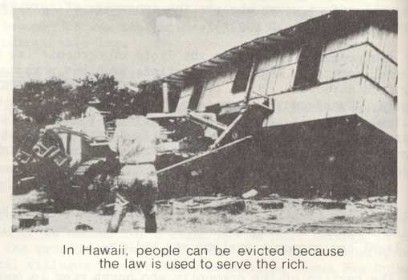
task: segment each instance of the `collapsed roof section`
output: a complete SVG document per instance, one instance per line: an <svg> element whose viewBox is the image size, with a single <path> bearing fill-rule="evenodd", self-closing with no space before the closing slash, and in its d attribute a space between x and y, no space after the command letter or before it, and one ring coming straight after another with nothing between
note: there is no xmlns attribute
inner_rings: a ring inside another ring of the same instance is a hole
<svg viewBox="0 0 408 280"><path fill-rule="evenodd" d="M397 11L391 10L386 10L359 11L353 10L351 11L334 11L311 19L280 31L261 37L255 39L230 49L203 62L195 64L189 67L154 81L160 83L166 82L181 87L191 84L204 75L222 68L237 64L243 61L252 60L255 54L292 45L300 45L311 40L318 39L322 39L343 34L364 26L373 25L396 32L398 28Z"/></svg>

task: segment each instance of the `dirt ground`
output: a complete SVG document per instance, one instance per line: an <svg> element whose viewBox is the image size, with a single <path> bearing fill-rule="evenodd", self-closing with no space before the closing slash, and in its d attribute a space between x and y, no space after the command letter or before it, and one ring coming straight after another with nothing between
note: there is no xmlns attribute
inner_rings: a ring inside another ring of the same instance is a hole
<svg viewBox="0 0 408 280"><path fill-rule="evenodd" d="M283 209L266 209L259 204L259 200L251 199L206 197L206 200L218 202L239 202L240 209L225 208L197 207L189 207L193 204L200 205L193 201L203 201L200 197L175 200L159 201L157 219L159 232L210 233L216 232L225 233L271 233L275 232L314 233L396 233L397 215L397 205L394 197L376 197L353 202L345 200L346 205L345 209L324 209L320 207L308 207L302 204L303 199L284 198L280 197L271 199L268 201L283 203ZM18 232L22 231L39 232L82 232L86 231L99 232L105 232L110 216L104 215L99 211L90 211L68 210L61 213L43 213L48 220L48 225L35 226L26 228L20 227L20 218L30 218L41 214L40 210L36 211L26 209L21 205L40 205L44 195L37 191L32 191L27 194L14 196L13 203L13 231ZM120 232L144 232L144 220L141 212L135 211L127 214L120 229Z"/></svg>

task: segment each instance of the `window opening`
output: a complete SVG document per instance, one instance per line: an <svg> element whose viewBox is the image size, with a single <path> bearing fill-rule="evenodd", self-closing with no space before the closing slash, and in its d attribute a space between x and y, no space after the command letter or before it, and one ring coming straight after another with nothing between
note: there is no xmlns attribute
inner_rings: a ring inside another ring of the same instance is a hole
<svg viewBox="0 0 408 280"><path fill-rule="evenodd" d="M247 85L251 70L251 63L247 63L241 64L238 68L232 87L232 93L237 93L242 92L246 90Z"/></svg>
<svg viewBox="0 0 408 280"><path fill-rule="evenodd" d="M314 44L310 44L303 46L302 50L299 57L298 62L296 74L294 82L294 87L304 87L313 86L318 83L318 77L320 65L322 50L324 45L315 43Z"/></svg>

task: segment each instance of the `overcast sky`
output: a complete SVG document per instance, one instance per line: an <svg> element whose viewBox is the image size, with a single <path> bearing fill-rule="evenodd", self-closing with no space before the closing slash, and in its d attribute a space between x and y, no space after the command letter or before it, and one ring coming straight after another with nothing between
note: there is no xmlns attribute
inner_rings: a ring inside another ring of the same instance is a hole
<svg viewBox="0 0 408 280"><path fill-rule="evenodd" d="M15 9L14 14L14 85L19 86L28 80L43 80L53 77L58 77L73 85L73 79L84 77L88 73L102 73L113 74L122 86L167 75L196 63L206 60L228 49L260 36L266 35L322 14L328 11L308 11L216 10L97 10Z"/></svg>

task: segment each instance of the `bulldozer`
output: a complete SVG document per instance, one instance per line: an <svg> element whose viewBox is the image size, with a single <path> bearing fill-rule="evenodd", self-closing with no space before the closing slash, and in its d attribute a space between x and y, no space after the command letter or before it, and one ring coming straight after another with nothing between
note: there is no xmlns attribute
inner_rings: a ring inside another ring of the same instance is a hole
<svg viewBox="0 0 408 280"><path fill-rule="evenodd" d="M237 175L245 172L242 165L246 157L251 157L258 152L253 144L257 130L261 129L264 119L274 112L273 99L268 99L261 103L246 104L235 119L228 124L217 121L217 117L214 113L190 111L184 114L174 113L149 113L146 118L156 121L162 128L162 143L158 149L156 165L159 180L160 198L169 198L192 195L202 195L215 194L229 189L227 185L233 186L242 183ZM87 210L94 209L100 205L111 201L113 197L110 190L115 173L120 169L120 164L107 164L106 157L109 151L108 143L115 129L115 120L108 122L90 117L59 122L42 129L39 135L28 137L26 142L18 149L14 159L14 191L19 192L26 185L45 190L56 209L61 210L72 208ZM95 131L95 127L103 127L103 131ZM102 126L94 123L104 121Z"/></svg>
<svg viewBox="0 0 408 280"><path fill-rule="evenodd" d="M47 126L40 130L39 135L30 135L17 151L14 157L14 184L13 189L14 193L20 193L33 188L43 188L57 209L63 210L69 208L76 208L86 210L91 209L110 198L110 187L112 183L111 164L108 168L106 160L108 149L108 142L104 132L96 137L94 131L87 131L86 127L94 128L93 124L95 120L91 118L80 118Z"/></svg>

